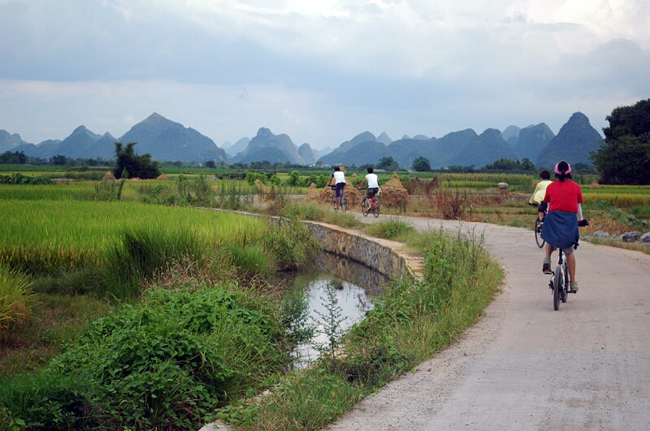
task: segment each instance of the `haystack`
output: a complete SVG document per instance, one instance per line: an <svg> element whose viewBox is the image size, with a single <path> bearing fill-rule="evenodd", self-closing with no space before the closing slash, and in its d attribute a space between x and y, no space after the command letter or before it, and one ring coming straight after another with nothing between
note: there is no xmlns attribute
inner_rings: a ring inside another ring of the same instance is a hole
<svg viewBox="0 0 650 431"><path fill-rule="evenodd" d="M258 194L261 200L264 201L268 199L269 197L268 191L266 186L262 183L260 179L259 178L255 180L255 184L258 190Z"/></svg>
<svg viewBox="0 0 650 431"><path fill-rule="evenodd" d="M165 174L163 173L159 175L156 179L157 180L169 180L169 177Z"/></svg>
<svg viewBox="0 0 650 431"><path fill-rule="evenodd" d="M344 190L347 197L348 207L356 206L360 205L362 198L360 191L348 183ZM332 199L335 195L335 192L329 187L324 187L318 194L317 202L328 205L332 203Z"/></svg>
<svg viewBox="0 0 650 431"><path fill-rule="evenodd" d="M306 202L319 202L319 193L317 190L316 185L315 183L311 183L307 195L305 199Z"/></svg>
<svg viewBox="0 0 650 431"><path fill-rule="evenodd" d="M600 189L601 187L601 185L595 180L590 184L589 188L592 189Z"/></svg>
<svg viewBox="0 0 650 431"><path fill-rule="evenodd" d="M383 206L399 208L405 211L409 200L409 195L407 189L402 184L397 174L393 174L393 178L385 184L381 186L381 190L380 201Z"/></svg>
<svg viewBox="0 0 650 431"><path fill-rule="evenodd" d="M107 181L116 180L116 179L112 172L110 170L106 172L102 179L102 181Z"/></svg>

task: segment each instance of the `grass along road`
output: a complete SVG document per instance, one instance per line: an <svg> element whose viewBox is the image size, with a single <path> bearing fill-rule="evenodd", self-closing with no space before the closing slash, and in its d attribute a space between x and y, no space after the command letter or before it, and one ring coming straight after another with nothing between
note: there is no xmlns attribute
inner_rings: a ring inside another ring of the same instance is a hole
<svg viewBox="0 0 650 431"><path fill-rule="evenodd" d="M484 317L458 342L432 359L419 365L416 373L405 375L362 403L328 429L341 431L386 429L407 430L461 429L466 430L578 429L603 430L643 430L650 421L650 322L647 309L650 302L650 256L637 252L584 243L577 250L578 277L580 292L554 312L547 277L541 273L542 251L535 246L532 232L524 229L484 224L401 217L420 230L442 227L446 229L474 229L485 234L487 248L506 270L506 277L502 294L486 309Z"/></svg>

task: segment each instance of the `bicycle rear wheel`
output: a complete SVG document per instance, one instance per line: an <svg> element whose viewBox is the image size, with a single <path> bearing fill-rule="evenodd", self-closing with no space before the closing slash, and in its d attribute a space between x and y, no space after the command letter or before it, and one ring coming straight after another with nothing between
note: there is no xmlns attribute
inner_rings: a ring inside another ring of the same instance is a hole
<svg viewBox="0 0 650 431"><path fill-rule="evenodd" d="M535 223L535 239L538 247L540 248L544 247L545 241L541 236L541 232L543 224L544 223L538 219L540 218L536 218Z"/></svg>
<svg viewBox="0 0 650 431"><path fill-rule="evenodd" d="M375 198L375 206L373 210L373 214L375 218L378 218L380 214L380 202L378 198Z"/></svg>
<svg viewBox="0 0 650 431"><path fill-rule="evenodd" d="M346 212L347 210L347 197L346 195L342 195L340 201L340 205L342 212Z"/></svg>
<svg viewBox="0 0 650 431"><path fill-rule="evenodd" d="M559 310L560 298L561 293L559 292L562 288L562 279L561 270L560 266L557 266L555 272L553 282L553 306L555 311Z"/></svg>
<svg viewBox="0 0 650 431"><path fill-rule="evenodd" d="M365 197L362 201L361 206L361 211L364 216L367 217L369 212L369 203L367 199Z"/></svg>

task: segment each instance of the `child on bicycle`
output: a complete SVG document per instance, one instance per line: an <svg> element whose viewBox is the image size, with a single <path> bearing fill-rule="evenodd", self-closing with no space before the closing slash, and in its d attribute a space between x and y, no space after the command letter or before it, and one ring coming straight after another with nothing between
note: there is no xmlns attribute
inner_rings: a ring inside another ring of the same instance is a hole
<svg viewBox="0 0 650 431"><path fill-rule="evenodd" d="M557 180L547 187L543 202L548 203L549 208L541 234L542 238L546 241L546 255L543 261L543 273L552 275L551 264L551 257L555 248L561 248L565 255L570 278L570 288L573 293L578 292L578 284L576 278L576 260L574 251L577 246L579 238L578 226L584 226L588 224L582 213L582 204L583 200L580 186L571 180L571 166L564 159L555 166L555 173Z"/></svg>
<svg viewBox="0 0 650 431"><path fill-rule="evenodd" d="M540 221L544 220L545 215L548 205L544 200L547 188L552 182L550 179L550 174L547 170L543 170L539 175L542 180L536 185L535 189L528 202L530 205L537 206L538 210L538 217Z"/></svg>
<svg viewBox="0 0 650 431"><path fill-rule="evenodd" d="M327 185L329 186L333 186L336 196L337 200L337 207L339 206L340 198L342 192L346 185L346 182L344 172L342 172L339 166L335 166L334 171Z"/></svg>
<svg viewBox="0 0 650 431"><path fill-rule="evenodd" d="M368 167L367 170L368 174L365 177L360 184L360 189L367 181L366 199L373 199L379 191L378 176L374 172L373 167Z"/></svg>

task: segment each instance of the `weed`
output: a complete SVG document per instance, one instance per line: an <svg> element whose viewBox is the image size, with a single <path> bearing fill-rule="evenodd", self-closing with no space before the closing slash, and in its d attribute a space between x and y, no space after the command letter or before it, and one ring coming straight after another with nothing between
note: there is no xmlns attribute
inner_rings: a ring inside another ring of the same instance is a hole
<svg viewBox="0 0 650 431"><path fill-rule="evenodd" d="M6 337L12 328L25 322L30 315L35 297L30 288L31 283L27 277L17 272L9 270L6 266L0 264L0 337Z"/></svg>

